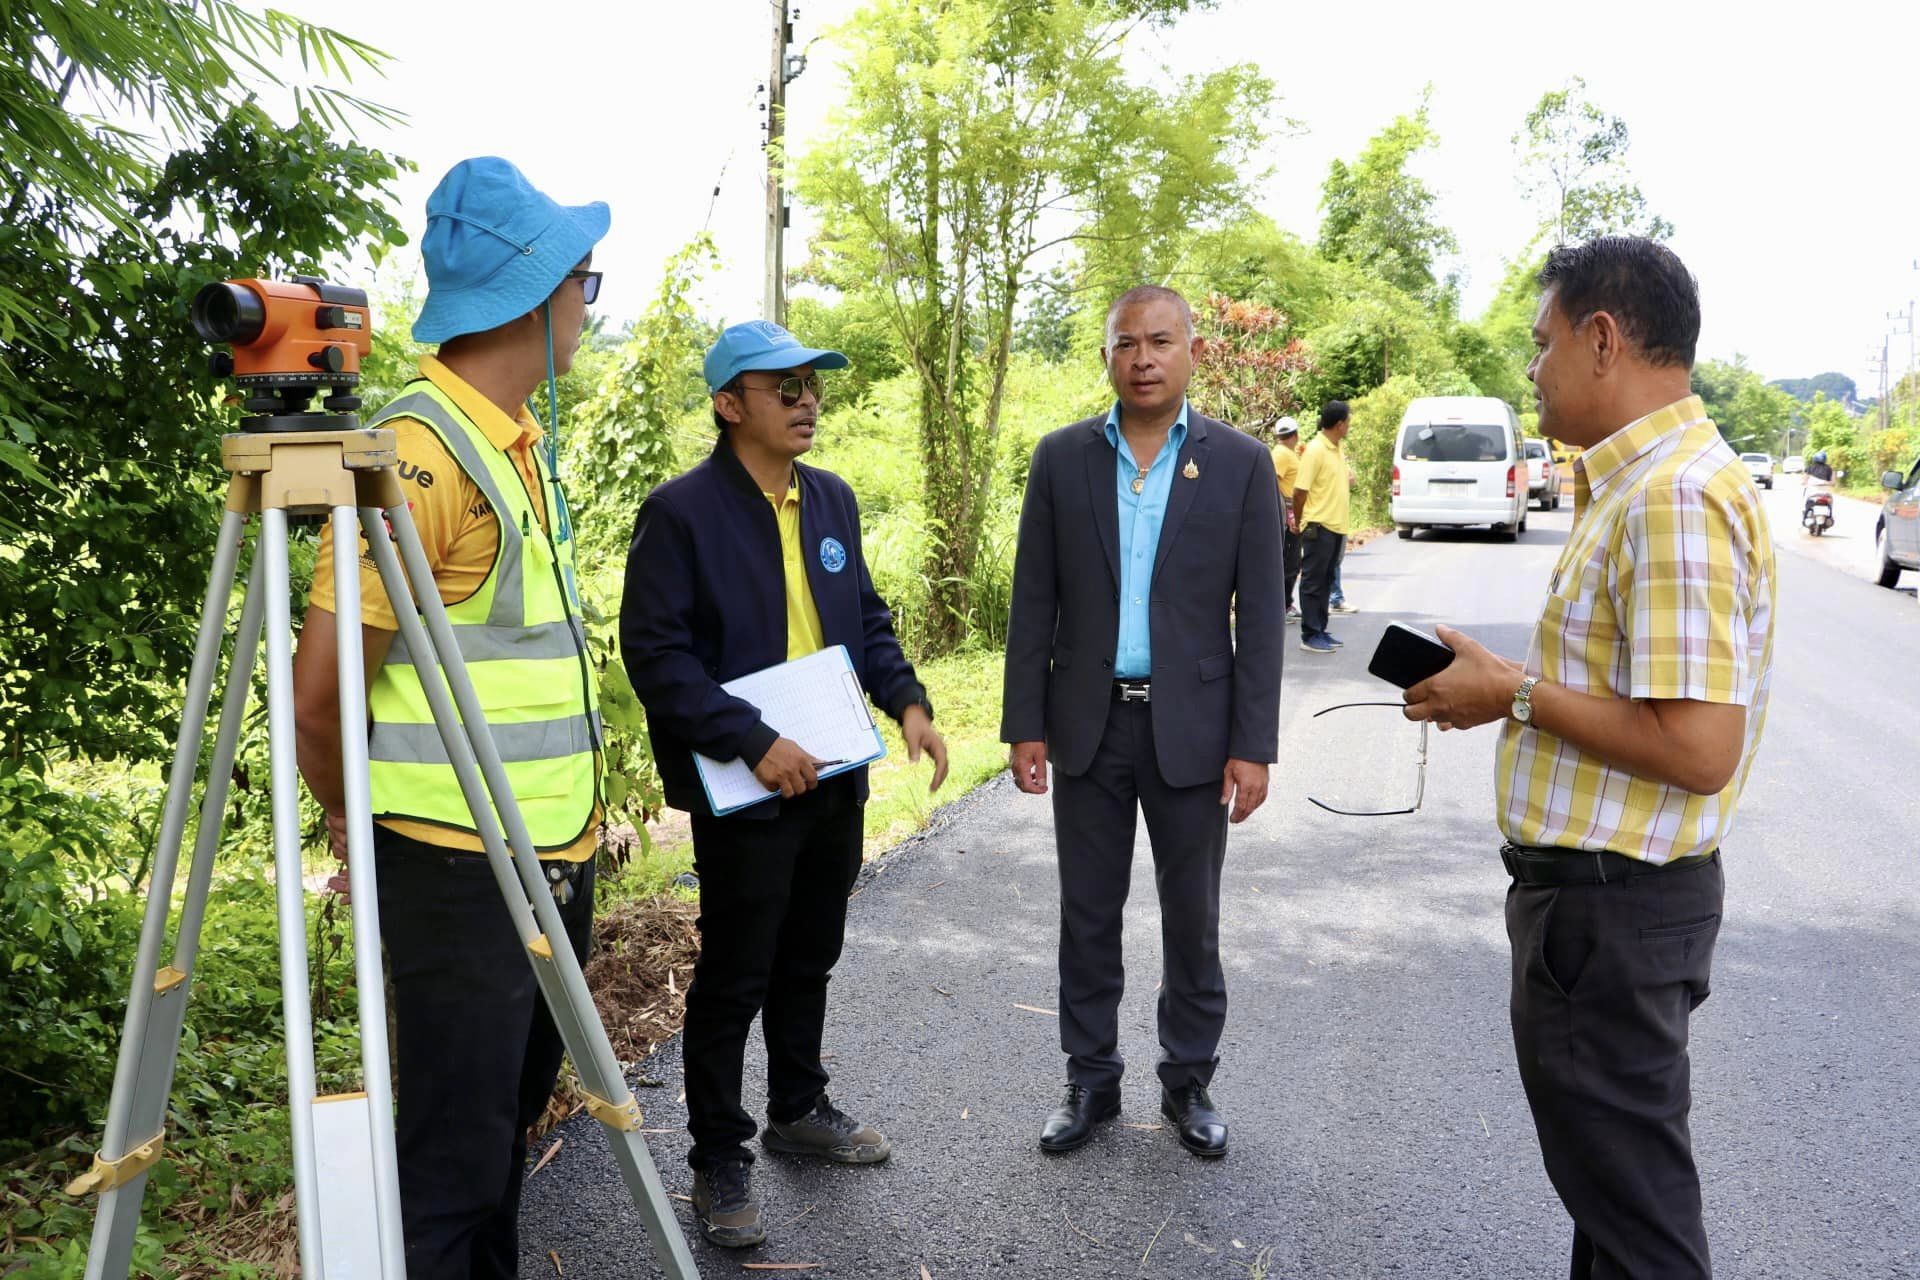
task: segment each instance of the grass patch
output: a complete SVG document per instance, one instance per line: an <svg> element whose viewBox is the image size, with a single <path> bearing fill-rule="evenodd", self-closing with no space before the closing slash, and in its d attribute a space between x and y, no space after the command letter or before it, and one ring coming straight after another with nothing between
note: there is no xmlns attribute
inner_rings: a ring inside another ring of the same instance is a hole
<svg viewBox="0 0 1920 1280"><path fill-rule="evenodd" d="M967 651L916 665L936 712L936 725L949 749L949 776L937 795L928 794L933 765L925 757L917 766L909 764L897 727L887 718L880 721L889 755L871 767L871 793L865 820L866 852L869 859L923 829L938 809L959 799L1006 768L1006 748L999 740L1003 655L996 651Z"/></svg>

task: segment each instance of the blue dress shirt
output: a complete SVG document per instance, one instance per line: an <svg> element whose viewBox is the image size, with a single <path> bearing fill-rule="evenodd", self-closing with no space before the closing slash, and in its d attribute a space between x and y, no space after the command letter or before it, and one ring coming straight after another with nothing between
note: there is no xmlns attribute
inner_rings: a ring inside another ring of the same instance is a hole
<svg viewBox="0 0 1920 1280"><path fill-rule="evenodd" d="M1139 477L1139 467L1124 436L1119 431L1119 403L1110 409L1105 428L1107 439L1116 449L1116 482L1120 567L1121 571L1119 625L1114 671L1117 679L1143 679L1151 676L1150 607L1153 567L1179 453L1184 444L1188 428L1188 406L1185 400L1165 443L1150 466L1140 493L1133 492L1133 481Z"/></svg>

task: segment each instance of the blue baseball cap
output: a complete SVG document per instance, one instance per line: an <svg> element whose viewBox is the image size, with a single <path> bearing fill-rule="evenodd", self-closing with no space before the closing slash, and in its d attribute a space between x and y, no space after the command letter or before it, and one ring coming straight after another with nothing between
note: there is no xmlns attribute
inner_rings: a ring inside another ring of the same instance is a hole
<svg viewBox="0 0 1920 1280"><path fill-rule="evenodd" d="M717 392L741 373L748 371L783 370L806 365L828 370L847 368L850 362L842 352L806 348L786 329L770 321L755 320L726 327L706 355L703 370L710 392Z"/></svg>
<svg viewBox="0 0 1920 1280"><path fill-rule="evenodd" d="M493 329L529 312L545 301L609 229L610 211L604 202L564 207L534 187L513 164L496 156L459 161L443 178L427 201L427 229L420 244L429 285L428 297L411 330L415 340L429 344Z"/></svg>

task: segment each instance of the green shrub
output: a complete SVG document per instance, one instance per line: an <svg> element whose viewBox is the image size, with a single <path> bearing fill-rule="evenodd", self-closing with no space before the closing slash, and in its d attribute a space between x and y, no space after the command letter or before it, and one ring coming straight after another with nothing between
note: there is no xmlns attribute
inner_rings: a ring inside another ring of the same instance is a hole
<svg viewBox="0 0 1920 1280"><path fill-rule="evenodd" d="M1357 477L1352 493L1353 527L1357 530L1390 524L1391 476L1397 432L1404 413L1411 399L1429 392L1413 377L1400 374L1351 403L1352 423L1344 448Z"/></svg>

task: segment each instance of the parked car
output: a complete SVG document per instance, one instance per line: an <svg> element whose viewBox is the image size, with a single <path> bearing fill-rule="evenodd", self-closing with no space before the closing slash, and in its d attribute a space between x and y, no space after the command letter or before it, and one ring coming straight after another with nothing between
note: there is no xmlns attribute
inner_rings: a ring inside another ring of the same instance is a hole
<svg viewBox="0 0 1920 1280"><path fill-rule="evenodd" d="M1769 490L1773 488L1773 460L1769 454L1757 452L1745 452L1740 455L1741 460L1747 467L1756 484Z"/></svg>
<svg viewBox="0 0 1920 1280"><path fill-rule="evenodd" d="M1920 571L1920 458L1916 458L1906 474L1890 470L1882 476L1882 487L1888 491L1876 528L1876 543L1879 559L1878 584L1888 588L1896 587L1903 569Z"/></svg>
<svg viewBox="0 0 1920 1280"><path fill-rule="evenodd" d="M1397 435L1392 476L1391 516L1402 539L1423 528L1487 525L1508 542L1526 529L1529 480L1521 474L1525 466L1517 417L1506 401L1490 397L1421 397L1409 402Z"/></svg>
<svg viewBox="0 0 1920 1280"><path fill-rule="evenodd" d="M1539 502L1541 510L1559 509L1561 490L1559 471L1546 441L1539 439L1523 440L1523 452L1529 471L1528 500Z"/></svg>
<svg viewBox="0 0 1920 1280"><path fill-rule="evenodd" d="M1782 460L1781 467L1781 473L1790 475L1804 473L1804 458L1800 455L1789 455Z"/></svg>

